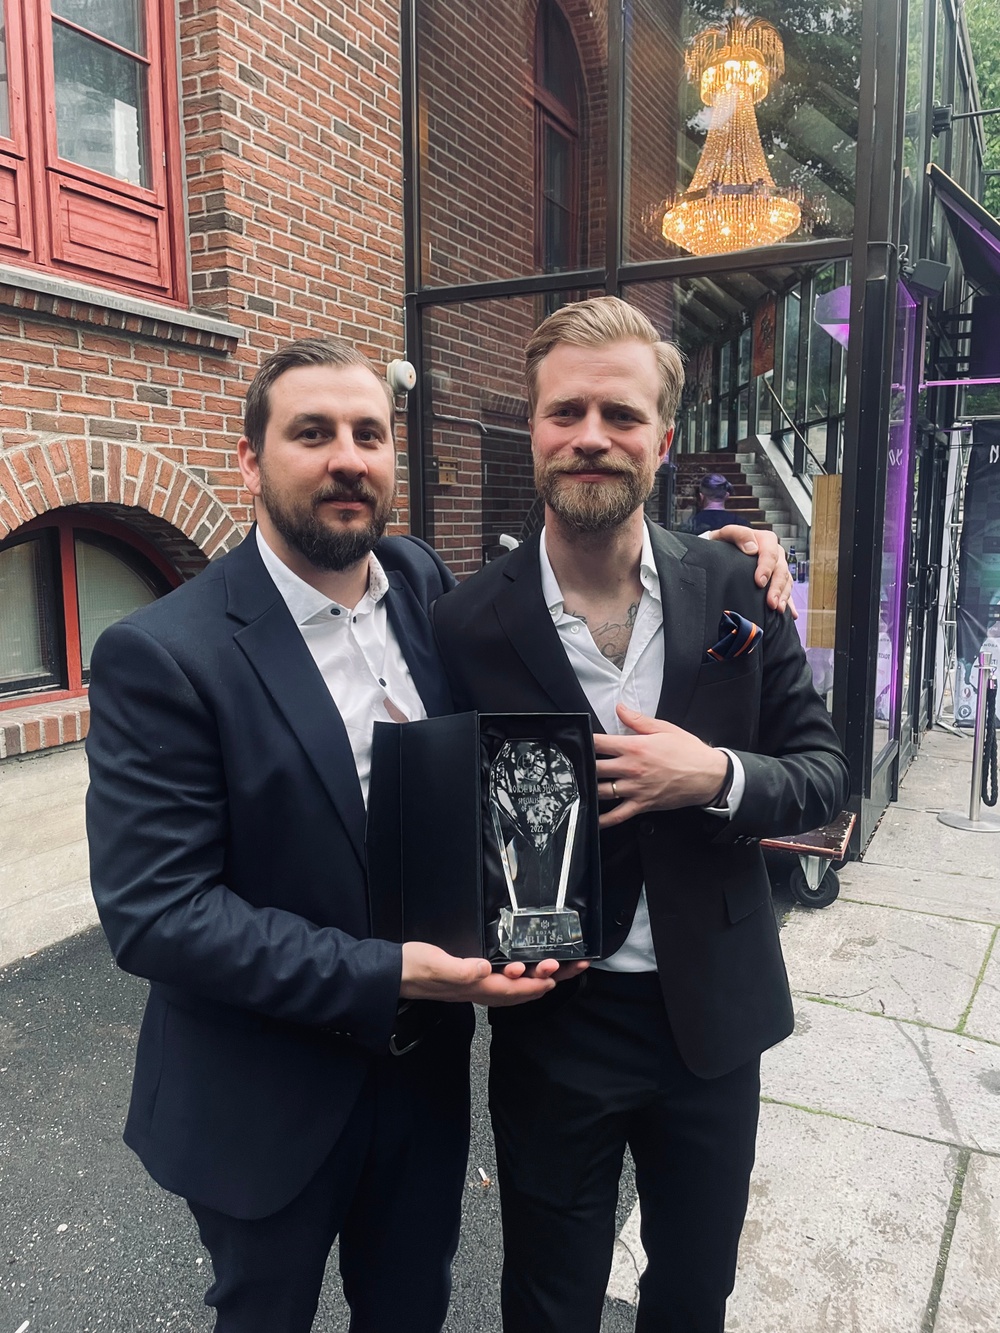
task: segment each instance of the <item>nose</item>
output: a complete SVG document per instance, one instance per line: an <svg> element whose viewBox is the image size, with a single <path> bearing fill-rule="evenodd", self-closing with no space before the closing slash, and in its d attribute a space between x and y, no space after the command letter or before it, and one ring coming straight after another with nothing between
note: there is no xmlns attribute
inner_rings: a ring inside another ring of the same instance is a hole
<svg viewBox="0 0 1000 1333"><path fill-rule="evenodd" d="M603 416L598 405L591 404L579 421L579 427L573 442L576 449L581 453L594 454L606 451L610 446Z"/></svg>
<svg viewBox="0 0 1000 1333"><path fill-rule="evenodd" d="M340 474L356 478L367 474L368 470L367 458L363 450L359 448L349 423L339 427L333 439L328 456L328 470L332 475Z"/></svg>

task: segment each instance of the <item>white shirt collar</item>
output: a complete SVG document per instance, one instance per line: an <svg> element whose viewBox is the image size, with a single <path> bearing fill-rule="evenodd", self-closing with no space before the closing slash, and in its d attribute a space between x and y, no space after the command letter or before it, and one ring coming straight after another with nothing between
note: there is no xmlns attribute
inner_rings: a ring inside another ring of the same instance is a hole
<svg viewBox="0 0 1000 1333"><path fill-rule="evenodd" d="M258 525L256 532L257 545L262 560L297 625L301 626L317 617L329 618L331 608L337 607L346 612L350 608L344 608L307 583L284 563L269 547ZM369 584L365 594L351 614L364 614L374 609L386 594L389 585L384 570L372 552L369 556Z"/></svg>
<svg viewBox="0 0 1000 1333"><path fill-rule="evenodd" d="M541 585L544 600L554 622L558 622L564 614L564 602L562 593L547 554L545 528L543 527L540 538L539 552ZM656 568L648 524L643 524L643 543L640 558L640 581L644 590L650 594L657 602L661 601L659 576Z"/></svg>

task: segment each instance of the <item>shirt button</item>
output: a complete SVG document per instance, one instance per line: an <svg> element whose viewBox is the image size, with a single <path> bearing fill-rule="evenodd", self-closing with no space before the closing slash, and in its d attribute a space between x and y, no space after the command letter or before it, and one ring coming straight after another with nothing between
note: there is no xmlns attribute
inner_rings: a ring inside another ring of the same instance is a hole
<svg viewBox="0 0 1000 1333"><path fill-rule="evenodd" d="M334 616L339 616L341 613L339 608L331 608L331 614Z"/></svg>
<svg viewBox="0 0 1000 1333"><path fill-rule="evenodd" d="M571 633L575 634L579 633L580 625L572 625L571 628Z"/></svg>
<svg viewBox="0 0 1000 1333"><path fill-rule="evenodd" d="M378 680L379 685L386 688L386 680L380 677Z"/></svg>
<svg viewBox="0 0 1000 1333"><path fill-rule="evenodd" d="M356 615L352 617L353 623L356 623L357 621L357 617Z"/></svg>

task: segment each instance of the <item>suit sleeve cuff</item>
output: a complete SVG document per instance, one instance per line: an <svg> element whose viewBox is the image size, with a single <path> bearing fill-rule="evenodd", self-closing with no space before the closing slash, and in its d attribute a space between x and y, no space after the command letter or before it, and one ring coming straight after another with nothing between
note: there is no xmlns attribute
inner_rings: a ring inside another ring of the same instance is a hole
<svg viewBox="0 0 1000 1333"><path fill-rule="evenodd" d="M745 770L741 761L737 754L725 747L716 747L728 756L732 766L732 777L727 795L723 804L716 806L707 806L703 808L706 812L730 820L737 812L743 797L746 785L746 779Z"/></svg>

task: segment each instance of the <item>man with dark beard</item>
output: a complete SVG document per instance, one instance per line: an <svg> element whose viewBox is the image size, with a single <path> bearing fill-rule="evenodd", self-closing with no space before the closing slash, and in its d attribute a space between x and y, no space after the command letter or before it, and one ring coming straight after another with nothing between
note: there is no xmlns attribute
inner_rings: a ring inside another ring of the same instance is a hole
<svg viewBox="0 0 1000 1333"><path fill-rule="evenodd" d="M526 369L536 486L546 505L543 532L436 603L432 617L457 707L493 712L590 712L594 721L602 832L603 960L529 1007L492 1016L490 1100L496 1144L505 1252L501 1292L505 1333L598 1333L612 1254L620 1174L626 1145L634 1157L647 1267L639 1283L637 1333L722 1333L748 1195L758 1111L760 1053L792 1031L792 1011L759 838L817 827L838 812L847 792L847 770L832 724L816 692L790 615L770 609L745 560L725 544L667 532L644 521L643 504L670 446L684 375L680 355L638 310L611 296L565 306L545 320L527 344Z"/></svg>
<svg viewBox="0 0 1000 1333"><path fill-rule="evenodd" d="M328 1254L339 1234L341 1275L355 1333L436 1333L444 1321L458 1231L469 1131L468 1050L474 1000L487 1005L520 1003L553 988L556 963L540 963L529 977L520 963L496 974L482 959L458 959L424 943L393 944L370 936L364 865L365 811L373 721L447 712L450 704L427 618L428 604L454 582L430 548L410 538L382 539L394 502L392 399L364 356L340 341L302 341L267 358L249 388L238 462L255 503L257 526L239 547L170 595L109 628L93 653L88 814L93 892L118 964L152 982L141 1032L125 1137L159 1185L186 1198L213 1262L215 1280L205 1299L217 1311L217 1333L306 1333L312 1325Z"/></svg>

